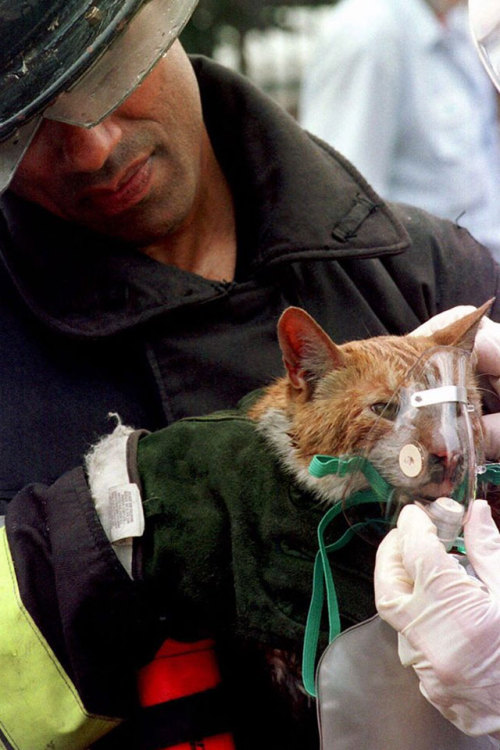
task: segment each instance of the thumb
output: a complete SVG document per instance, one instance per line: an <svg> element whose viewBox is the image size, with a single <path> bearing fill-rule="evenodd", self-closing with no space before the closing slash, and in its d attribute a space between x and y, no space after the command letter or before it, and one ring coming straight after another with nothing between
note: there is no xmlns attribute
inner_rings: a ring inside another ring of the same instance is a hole
<svg viewBox="0 0 500 750"><path fill-rule="evenodd" d="M500 602L500 534L492 516L490 507L485 500L474 500L471 505L469 516L464 526L464 536L468 558L477 576L485 584L492 595Z"/></svg>
<svg viewBox="0 0 500 750"><path fill-rule="evenodd" d="M402 511L398 520L398 529L401 534L401 550L402 562L411 579L415 582L415 587L426 591L429 596L439 599L445 587L456 583L458 579L468 576L455 558L447 553L444 546L437 536L436 528L427 514L416 505L408 505Z"/></svg>
<svg viewBox="0 0 500 750"><path fill-rule="evenodd" d="M393 529L382 541L377 550L374 578L375 599L377 610L381 618L385 620L394 628L399 631L406 627L410 621L411 617L406 607L413 593L413 582L409 576L403 564L400 549L400 533L398 529Z"/></svg>
<svg viewBox="0 0 500 750"><path fill-rule="evenodd" d="M475 340L474 350L477 356L477 362L478 372L497 377L500 376L500 324L495 322L487 317L483 317L480 324Z"/></svg>
<svg viewBox="0 0 500 750"><path fill-rule="evenodd" d="M484 451L487 459L496 460L500 455L500 413L498 412L481 416L481 421L483 436Z"/></svg>

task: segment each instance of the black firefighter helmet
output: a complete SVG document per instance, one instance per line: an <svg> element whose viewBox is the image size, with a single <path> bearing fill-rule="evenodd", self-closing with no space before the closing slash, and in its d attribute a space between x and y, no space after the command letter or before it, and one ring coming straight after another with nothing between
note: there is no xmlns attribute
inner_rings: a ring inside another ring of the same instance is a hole
<svg viewBox="0 0 500 750"><path fill-rule="evenodd" d="M198 0L0 0L0 163L0 191L5 190L43 116L84 127L92 127L109 115L139 84L179 35L194 10Z"/></svg>

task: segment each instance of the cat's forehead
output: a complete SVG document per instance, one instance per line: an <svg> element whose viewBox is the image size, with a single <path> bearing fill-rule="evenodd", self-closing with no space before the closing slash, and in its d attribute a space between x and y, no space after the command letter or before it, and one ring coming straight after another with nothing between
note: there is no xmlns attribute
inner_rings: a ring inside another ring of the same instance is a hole
<svg viewBox="0 0 500 750"><path fill-rule="evenodd" d="M341 346L342 351L352 359L363 358L385 361L389 360L398 362L409 367L413 366L419 357L433 345L430 340L421 337L401 336L402 337L386 335L363 340L350 342Z"/></svg>
<svg viewBox="0 0 500 750"><path fill-rule="evenodd" d="M374 394L380 396L388 396L401 386L413 371L422 354L430 348L429 342L408 337L381 336L370 339L347 343L341 346L343 357L343 366L333 368L327 375L317 393L323 398L335 395L350 394L350 397L357 398L356 394L365 394L370 399Z"/></svg>
<svg viewBox="0 0 500 750"><path fill-rule="evenodd" d="M344 358L344 375L337 371L337 377L341 376L346 385L350 381L372 390L383 389L390 391L417 381L431 388L445 378L463 377L465 372L467 378L472 378L472 368L468 363L468 354L459 347L451 346L437 346L432 338L405 336L401 337L391 336L382 336L347 344L342 347ZM455 356L461 352L467 354L467 358L463 360L461 356ZM462 369L465 361L466 369ZM336 377L334 371L331 376Z"/></svg>

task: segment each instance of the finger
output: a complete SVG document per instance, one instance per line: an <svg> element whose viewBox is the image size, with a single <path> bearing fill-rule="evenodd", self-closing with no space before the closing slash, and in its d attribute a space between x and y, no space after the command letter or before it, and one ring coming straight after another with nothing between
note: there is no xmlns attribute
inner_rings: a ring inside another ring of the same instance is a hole
<svg viewBox="0 0 500 750"><path fill-rule="evenodd" d="M497 460L500 456L500 413L495 413L482 416L481 418L481 422L483 434L483 442L485 455L488 460Z"/></svg>
<svg viewBox="0 0 500 750"><path fill-rule="evenodd" d="M500 376L488 376L489 383L494 392L497 396L500 394Z"/></svg>
<svg viewBox="0 0 500 750"><path fill-rule="evenodd" d="M397 523L397 527L403 534L413 536L420 533L434 537L437 541L437 535L436 528L430 517L423 508L415 504L408 504L400 512Z"/></svg>
<svg viewBox="0 0 500 750"><path fill-rule="evenodd" d="M495 322L486 317L482 319L475 341L474 350L477 357L477 368L480 373L496 377L500 376L500 324Z"/></svg>
<svg viewBox="0 0 500 750"><path fill-rule="evenodd" d="M376 598L391 598L403 595L411 594L413 587L413 582L404 567L401 556L399 540L399 533L397 529L393 529L382 541L377 550L374 577L375 594Z"/></svg>
<svg viewBox="0 0 500 750"><path fill-rule="evenodd" d="M410 332L410 336L431 336L434 332L443 328L478 308L468 305L461 305L444 311L435 315L414 330Z"/></svg>
<svg viewBox="0 0 500 750"><path fill-rule="evenodd" d="M398 655L401 662L404 667L416 664L423 661L425 657L420 649L417 649L411 645L406 637L400 633L398 633Z"/></svg>
<svg viewBox="0 0 500 750"><path fill-rule="evenodd" d="M399 532L395 529L386 537L378 548L374 576L375 598L377 610L381 618L388 622L392 627L399 631L405 628L411 621L412 617L409 606L413 593L413 583L402 564L399 548L398 536Z"/></svg>
<svg viewBox="0 0 500 750"><path fill-rule="evenodd" d="M454 557L446 553L444 546L438 539L435 526L424 510L415 505L408 505L402 511L398 520L398 528L401 533L400 547L403 565L411 579L415 582L415 588L422 587L430 597L439 597L441 591L447 586L453 585L467 575Z"/></svg>
<svg viewBox="0 0 500 750"><path fill-rule="evenodd" d="M486 586L493 597L500 601L500 534L491 514L491 510L486 500L475 500L471 505L469 516L464 526L464 536L468 558L477 576Z"/></svg>

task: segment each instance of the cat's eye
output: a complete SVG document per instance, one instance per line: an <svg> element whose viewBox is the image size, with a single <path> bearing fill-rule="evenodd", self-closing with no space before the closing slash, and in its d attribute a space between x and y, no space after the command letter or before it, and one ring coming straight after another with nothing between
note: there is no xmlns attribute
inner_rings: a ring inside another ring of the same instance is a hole
<svg viewBox="0 0 500 750"><path fill-rule="evenodd" d="M377 402L371 405L370 408L376 415L384 418L391 421L394 421L398 415L399 411L399 404L394 401L390 402Z"/></svg>

